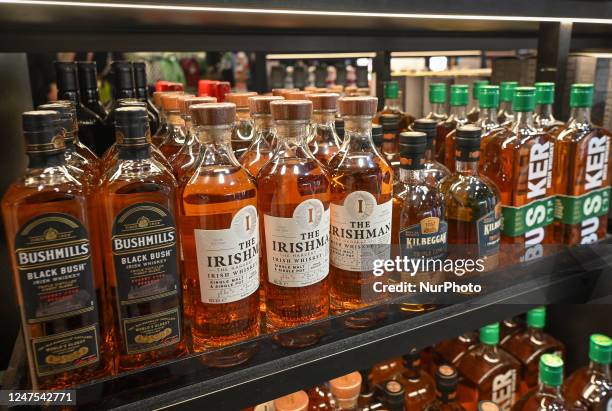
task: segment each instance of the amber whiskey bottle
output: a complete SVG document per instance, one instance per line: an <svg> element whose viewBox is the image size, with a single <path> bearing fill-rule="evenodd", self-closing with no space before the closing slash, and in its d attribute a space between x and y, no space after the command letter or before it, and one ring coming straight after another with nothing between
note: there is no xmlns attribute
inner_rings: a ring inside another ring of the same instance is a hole
<svg viewBox="0 0 612 411"><path fill-rule="evenodd" d="M257 178L259 215L263 225L261 247L264 256L262 266L266 283L266 306L267 328L272 331L295 326L326 317L329 309L328 284L329 263L330 195L331 180L329 174L314 157L306 145L312 112L312 102L304 100L281 101L270 102L277 140L277 146L272 157L260 171ZM294 345L309 345L318 341L317 333L308 333L301 338L296 337Z"/></svg>
<svg viewBox="0 0 612 411"><path fill-rule="evenodd" d="M106 280L111 296L118 342L117 353L119 370L126 371L178 357L185 353L182 313L178 247L179 242L176 218L176 180L168 169L152 158L147 111L145 107L122 107L115 110L115 127L117 134L118 160L103 178L98 193L98 204L104 214L102 235L105 258Z"/></svg>
<svg viewBox="0 0 612 411"><path fill-rule="evenodd" d="M441 183L441 190L445 199L445 213L448 226L449 257L454 258L466 258L481 259L485 272L498 266L499 258L500 232L501 220L501 208L499 192L494 183L486 177L478 175L478 163L480 155L480 142L481 128L471 125L466 125L458 129L455 140L456 171Z"/></svg>
<svg viewBox="0 0 612 411"><path fill-rule="evenodd" d="M590 411L604 410L611 406L612 396L612 375L610 369L610 365L612 362L612 340L607 336L600 334L592 334L589 340L589 357L590 361L589 365L576 370L565 382L563 388L563 392L568 404L573 408L583 407Z"/></svg>
<svg viewBox="0 0 612 411"><path fill-rule="evenodd" d="M331 196L330 276L330 305L333 313L340 313L364 307L380 301L386 294L374 291L373 283L382 279L373 274L374 259L389 259L391 234L393 171L373 146L371 135L372 118L376 111L377 98L371 97L344 97L338 101L339 109L345 120L345 140L339 152L332 159L328 166L332 173Z"/></svg>
<svg viewBox="0 0 612 411"><path fill-rule="evenodd" d="M162 105L168 130L163 141L159 144L159 148L163 155L169 160L185 145L186 138L185 123L180 112L179 99L182 94L173 93L162 95Z"/></svg>
<svg viewBox="0 0 612 411"><path fill-rule="evenodd" d="M454 147L454 136L449 140L448 136L451 132L468 123L467 115L468 93L468 85L451 85L450 90L450 114L446 121L442 122L438 128L438 133L437 137L441 144L437 146L437 152L436 159L446 165L449 170L453 170L455 161L455 153L452 147Z"/></svg>
<svg viewBox="0 0 612 411"><path fill-rule="evenodd" d="M426 133L427 139L426 150L424 154L424 158L423 171L427 180L435 184L439 183L450 175L450 170L441 163L436 160L434 155L435 147L435 141L437 134L437 127L439 123L435 120L431 118L416 119L411 126L412 131Z"/></svg>
<svg viewBox="0 0 612 411"><path fill-rule="evenodd" d="M571 409L562 394L563 370L564 364L561 358L553 354L545 354L540 357L539 364L539 383L537 388L529 392L518 401L512 409L514 411L565 411ZM584 408L578 407L579 410Z"/></svg>
<svg viewBox="0 0 612 411"><path fill-rule="evenodd" d="M431 83L429 86L429 101L431 106L431 110L425 117L425 118L434 120L438 123L443 122L448 118L448 114L446 109L447 95L447 87L446 83Z"/></svg>
<svg viewBox="0 0 612 411"><path fill-rule="evenodd" d="M456 366L465 353L477 345L478 341L478 333L474 331L475 332L468 332L460 335L455 338L440 342L434 345L432 349L432 374L435 374L437 366L449 364Z"/></svg>
<svg viewBox="0 0 612 411"><path fill-rule="evenodd" d="M511 318L507 319L500 322L500 344L503 345L510 338L516 334L523 332L525 329L525 323L522 317L518 316Z"/></svg>
<svg viewBox="0 0 612 411"><path fill-rule="evenodd" d="M77 111L78 133L79 140L93 151L99 156L112 144L114 137L108 133L102 117L84 105L81 100L78 90L77 71L77 65L73 62L55 62L56 78L58 90L58 100L67 100L73 102Z"/></svg>
<svg viewBox="0 0 612 411"><path fill-rule="evenodd" d="M91 110L103 119L105 118L108 113L104 106L100 100L99 95L97 79L97 70L95 62L90 62L78 61L77 64L78 79L80 98L84 106Z"/></svg>
<svg viewBox="0 0 612 411"><path fill-rule="evenodd" d="M397 174L399 170L400 159L399 148L399 143L400 125L401 117L396 114L384 114L379 117L380 124L382 127L383 136L380 152L384 159L392 168L395 174Z"/></svg>
<svg viewBox="0 0 612 411"><path fill-rule="evenodd" d="M383 84L384 100L384 105L382 110L376 114L373 121L376 123L382 124L380 117L386 114L391 114L399 116L398 133L406 130L414 120L414 117L406 113L402 109L402 105L400 100L399 87L399 83L396 81L388 81Z"/></svg>
<svg viewBox="0 0 612 411"><path fill-rule="evenodd" d="M232 136L232 145L235 155L239 160L251 144L253 140L253 123L250 116L249 105L249 98L257 95L257 92L236 92L234 93L229 93L225 95L225 101L233 103L236 105L236 114L235 125Z"/></svg>
<svg viewBox="0 0 612 411"><path fill-rule="evenodd" d="M114 370L112 359L113 341L106 297L101 256L99 252L95 206L89 199L90 193L87 186L78 181L66 166L63 130L58 128L59 114L55 111L31 111L23 114L22 118L28 164L24 175L9 187L2 200L2 212L21 321L31 381L35 390L63 389L110 375Z"/></svg>
<svg viewBox="0 0 612 411"><path fill-rule="evenodd" d="M494 323L480 329L480 343L465 354L459 361L457 366L461 379L458 390L458 399L467 411L475 411L480 400L491 400L495 402L504 410L510 410L517 398L521 367L520 362L498 345L499 339L499 323Z"/></svg>
<svg viewBox="0 0 612 411"><path fill-rule="evenodd" d="M257 192L255 184L250 175L240 166L232 150L231 139L237 107L232 103L209 103L193 105L190 110L200 145L200 155L194 168L186 175L180 196L181 206L181 234L185 264L185 278L193 312L191 327L194 352L199 352L232 344L258 335L260 327L259 310L259 219L257 213ZM230 366L246 361L251 354L248 350L218 351L208 359L210 364L216 366Z"/></svg>
<svg viewBox="0 0 612 411"><path fill-rule="evenodd" d="M399 375L398 379L403 385L405 390L404 399L405 408L409 410L421 410L428 404L436 398L436 385L433 378L426 372L422 369L421 364L420 352L414 349L407 354L403 356L404 360L404 371Z"/></svg>
<svg viewBox="0 0 612 411"><path fill-rule="evenodd" d="M422 408L409 408L412 409L421 409L425 411L463 411L465 410L461 404L457 401L457 387L459 379L458 373L454 366L445 364L437 367L435 375L435 384L436 388L435 397L424 405Z"/></svg>
<svg viewBox="0 0 612 411"><path fill-rule="evenodd" d="M518 87L518 82L514 81L501 81L500 84L500 106L498 112L498 120L499 124L503 126L507 126L511 125L514 120L514 112L512 108L513 97L515 88Z"/></svg>
<svg viewBox="0 0 612 411"><path fill-rule="evenodd" d="M135 97L139 100L146 103L146 104L151 132L153 134L158 130L160 123L159 112L151 100L149 99L148 86L146 74L146 63L143 61L132 61L134 75Z"/></svg>
<svg viewBox="0 0 612 411"><path fill-rule="evenodd" d="M252 176L256 177L261 169L272 157L275 145L275 136L270 106L270 102L284 99L279 96L254 96L249 98L249 105L250 115L253 121L253 141L240 160L242 165Z"/></svg>
<svg viewBox="0 0 612 411"><path fill-rule="evenodd" d="M554 117L552 110L552 106L554 102L555 92L555 83L551 82L538 82L534 84L536 91L536 106L534 114L534 122L537 129L547 132L552 135L557 135L564 127L564 123Z"/></svg>
<svg viewBox="0 0 612 411"><path fill-rule="evenodd" d="M309 100L313 102L313 115L314 137L309 146L315 157L324 165L328 165L332 157L339 151L341 144L341 138L336 134L335 121L337 110L337 104L339 95L335 93L314 93L307 96Z"/></svg>
<svg viewBox="0 0 612 411"><path fill-rule="evenodd" d="M467 115L468 121L471 123L475 123L480 117L480 111L481 107L479 102L480 92L481 88L490 84L488 80L477 80L473 82L472 89L472 107Z"/></svg>
<svg viewBox="0 0 612 411"><path fill-rule="evenodd" d="M590 114L593 98L593 84L572 84L570 95L571 116L565 128L556 138L554 181L556 195L555 216L557 220L555 230L555 239L568 245L593 243L605 237L606 233L610 203L610 184L612 176L610 157L612 134L608 131L591 123Z"/></svg>

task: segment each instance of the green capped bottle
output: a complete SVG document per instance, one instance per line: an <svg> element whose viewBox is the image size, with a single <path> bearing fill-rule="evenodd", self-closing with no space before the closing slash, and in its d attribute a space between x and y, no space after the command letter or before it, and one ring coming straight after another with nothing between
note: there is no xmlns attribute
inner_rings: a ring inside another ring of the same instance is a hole
<svg viewBox="0 0 612 411"><path fill-rule="evenodd" d="M537 128L554 135L558 133L563 128L564 123L557 119L553 116L552 107L555 95L555 83L551 82L538 82L534 84L536 91L536 107L534 119Z"/></svg>
<svg viewBox="0 0 612 411"><path fill-rule="evenodd" d="M448 118L448 114L446 110L447 92L447 87L446 83L431 83L429 86L429 99L431 110L425 117L426 118L435 120L439 122L443 122Z"/></svg>
<svg viewBox="0 0 612 411"><path fill-rule="evenodd" d="M512 107L512 102L515 88L518 87L518 82L514 81L504 81L500 83L500 107L498 113L498 120L501 125L506 126L510 125L514 119L514 113Z"/></svg>
<svg viewBox="0 0 612 411"><path fill-rule="evenodd" d="M454 169L454 150L449 151L449 147L454 147L454 140L448 141L448 134L463 125L468 123L467 115L468 93L468 85L451 85L450 98L450 114L447 120L443 122L439 129L436 144L436 159L445 164L452 172Z"/></svg>
<svg viewBox="0 0 612 411"><path fill-rule="evenodd" d="M531 391L521 398L513 408L513 411L564 411L569 409L561 391L563 379L563 360L558 356L554 354L545 354L540 357L539 366L539 381L538 388Z"/></svg>
<svg viewBox="0 0 612 411"><path fill-rule="evenodd" d="M414 120L414 117L406 113L402 110L402 106L400 98L399 87L399 83L396 81L388 81L384 83L384 108L374 117L373 122L378 124L382 124L379 118L383 115L389 114L400 115L399 125L398 123L399 132L405 131Z"/></svg>
<svg viewBox="0 0 612 411"><path fill-rule="evenodd" d="M474 123L480 118L480 109L481 107L479 101L481 88L490 84L488 80L477 80L473 83L472 90L472 107L467 115L469 122Z"/></svg>

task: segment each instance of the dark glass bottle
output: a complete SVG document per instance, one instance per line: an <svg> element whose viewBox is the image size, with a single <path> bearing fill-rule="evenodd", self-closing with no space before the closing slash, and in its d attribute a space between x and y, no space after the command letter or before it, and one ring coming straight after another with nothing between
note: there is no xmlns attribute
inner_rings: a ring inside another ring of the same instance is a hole
<svg viewBox="0 0 612 411"><path fill-rule="evenodd" d="M107 112L104 106L100 100L97 81L97 71L95 62L77 62L78 79L80 94L80 98L84 106L90 109L103 119L107 116Z"/></svg>
<svg viewBox="0 0 612 411"><path fill-rule="evenodd" d="M110 146L114 140L114 136L108 134L103 122L103 118L90 109L84 106L80 98L78 90L77 71L77 65L73 62L55 62L56 75L58 90L58 100L68 100L74 103L77 111L78 135L80 141L95 152L99 156L105 151L106 147Z"/></svg>
<svg viewBox="0 0 612 411"><path fill-rule="evenodd" d="M106 132L108 135L105 141L105 145L103 148L103 152L107 150L114 143L115 129L115 121L113 112L119 105L118 100L127 99L135 99L136 97L134 86L134 81L133 68L131 62L123 61L114 61L111 65L111 72L113 80L113 99L108 110L108 114L104 121Z"/></svg>
<svg viewBox="0 0 612 411"><path fill-rule="evenodd" d="M132 62L134 74L134 82L136 98L141 101L145 102L147 106L148 115L151 132L153 134L158 130L160 123L159 112L149 98L148 91L148 87L146 75L146 63L143 61Z"/></svg>
<svg viewBox="0 0 612 411"><path fill-rule="evenodd" d="M447 365L446 364L438 367L435 374L436 382L436 397L421 409L425 411L464 411L464 408L457 401L457 387L459 378L457 370L451 365Z"/></svg>
<svg viewBox="0 0 612 411"><path fill-rule="evenodd" d="M414 349L404 356L404 370L397 379L403 384L405 389L404 402L407 410L420 410L434 399L436 395L435 390L435 384L433 378L426 372L422 368L421 364L420 351Z"/></svg>

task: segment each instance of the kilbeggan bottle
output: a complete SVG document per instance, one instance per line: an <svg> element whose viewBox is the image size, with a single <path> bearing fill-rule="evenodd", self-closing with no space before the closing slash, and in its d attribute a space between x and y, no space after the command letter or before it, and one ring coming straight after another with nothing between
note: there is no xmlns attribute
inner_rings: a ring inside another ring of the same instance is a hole
<svg viewBox="0 0 612 411"><path fill-rule="evenodd" d="M337 104L339 95L335 93L316 93L307 95L309 100L313 102L313 116L314 138L309 144L314 156L324 165L328 165L333 156L339 151L342 142L336 132L335 125L335 121L337 110Z"/></svg>
<svg viewBox="0 0 612 411"><path fill-rule="evenodd" d="M336 314L364 307L380 301L386 294L374 290L374 283L384 279L373 274L374 261L388 259L390 254L391 236L393 174L391 168L374 147L371 136L372 118L376 111L377 98L373 97L345 97L338 100L340 112L345 120L345 140L339 151L328 164L332 174L331 197L330 274L330 308ZM366 325L371 319L351 317L352 326Z"/></svg>
<svg viewBox="0 0 612 411"><path fill-rule="evenodd" d="M194 351L199 352L232 344L258 335L260 327L259 312L259 218L257 212L257 192L255 184L251 177L239 164L232 149L231 139L237 107L232 103L208 103L193 105L190 109L196 133L201 146L198 161L185 177L180 197L181 236L183 241L186 287L192 308L191 330ZM250 355L249 349L238 348L234 350L222 350L211 354L207 361L213 366L230 366L246 361Z"/></svg>
<svg viewBox="0 0 612 411"><path fill-rule="evenodd" d="M149 136L149 123L146 107L122 107L115 110L115 128L117 136L118 160L102 179L98 193L98 203L104 216L102 225L103 231L102 237L105 256L106 279L111 297L117 334L117 353L119 369L125 371L181 356L185 351L181 302L181 275L179 271L179 242L176 217L177 183L171 172L152 157Z"/></svg>
<svg viewBox="0 0 612 411"><path fill-rule="evenodd" d="M500 83L500 107L498 113L498 121L500 125L505 126L510 126L514 120L514 113L512 107L514 92L515 88L518 87L518 82L514 81L504 81Z"/></svg>
<svg viewBox="0 0 612 411"><path fill-rule="evenodd" d="M489 80L475 80L472 86L472 107L467 115L468 121L471 123L475 123L480 117L480 109L481 107L479 101L480 95L480 91L482 87L489 85Z"/></svg>
<svg viewBox="0 0 612 411"><path fill-rule="evenodd" d="M274 151L275 141L274 129L270 107L270 103L273 101L283 100L283 98L278 96L254 96L249 98L249 103L250 115L253 121L253 136L252 143L240 159L242 165L252 176L256 177L261 169L272 157Z"/></svg>
<svg viewBox="0 0 612 411"><path fill-rule="evenodd" d="M558 241L568 245L593 243L605 237L610 206L610 187L612 176L611 146L612 134L607 130L591 124L590 115L593 99L593 84L572 84L570 98L571 116L564 130L557 136L555 146L555 158L554 181L556 197L555 214L555 237Z"/></svg>
<svg viewBox="0 0 612 411"><path fill-rule="evenodd" d="M514 411L568 411L572 409L580 410L585 408L579 406L571 409L562 394L563 370L564 363L560 357L553 354L545 354L540 357L539 364L539 383L537 388L529 392L518 401L512 409Z"/></svg>
<svg viewBox="0 0 612 411"><path fill-rule="evenodd" d="M449 170L454 170L455 157L455 153L453 149L455 143L453 138L449 140L449 133L468 123L466 111L468 102L468 85L451 85L450 90L450 115L446 120L439 125L437 137L440 144L436 144L436 151L437 149L436 159L446 165ZM451 148L449 153L449 146Z"/></svg>
<svg viewBox="0 0 612 411"><path fill-rule="evenodd" d="M303 100L280 101L270 102L277 140L277 145L273 157L260 171L257 179L259 216L263 226L261 248L264 254L262 266L266 283L266 313L268 330L274 331L295 326L326 317L329 309L328 286L329 261L330 195L331 180L328 173L313 156L306 143L312 112L312 102ZM317 342L319 337L317 331L293 339L293 345L309 345Z"/></svg>
<svg viewBox="0 0 612 411"><path fill-rule="evenodd" d="M63 130L57 127L59 118L57 111L31 111L23 114L22 118L27 154L29 161L24 175L9 187L2 200L3 219L21 318L26 351L33 390L62 389L110 375L113 371L112 359L113 340L104 283L101 255L99 251L95 207L89 198L88 186L78 181L66 167Z"/></svg>
<svg viewBox="0 0 612 411"><path fill-rule="evenodd" d="M551 82L538 82L533 85L536 89L536 107L534 115L534 122L537 129L547 132L552 135L557 135L564 127L564 123L554 117L552 111L552 106L554 102L555 94L555 83Z"/></svg>

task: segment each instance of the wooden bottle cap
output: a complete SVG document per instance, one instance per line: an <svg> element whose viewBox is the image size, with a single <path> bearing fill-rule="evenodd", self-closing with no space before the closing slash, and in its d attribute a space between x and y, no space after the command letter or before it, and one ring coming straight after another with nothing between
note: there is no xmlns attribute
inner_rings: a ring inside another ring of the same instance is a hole
<svg viewBox="0 0 612 411"><path fill-rule="evenodd" d="M205 103L203 104L198 104L192 105L189 107L193 123L200 126L206 126L229 125L234 124L236 113L236 105L233 103Z"/></svg>
<svg viewBox="0 0 612 411"><path fill-rule="evenodd" d="M284 95L285 99L290 100L307 100L310 93L311 92L305 91L290 91L292 92L288 92Z"/></svg>
<svg viewBox="0 0 612 411"><path fill-rule="evenodd" d="M309 401L308 396L305 391L299 391L288 395L274 400L274 404L276 411L305 411L308 409L308 405Z"/></svg>
<svg viewBox="0 0 612 411"><path fill-rule="evenodd" d="M280 101L274 101L270 103L271 113L274 120L310 120L312 113L312 102L308 100L282 100Z"/></svg>
<svg viewBox="0 0 612 411"><path fill-rule="evenodd" d="M333 93L314 93L312 94L308 94L307 97L313 104L313 110L336 111L337 109L337 103L339 98L339 94Z"/></svg>
<svg viewBox="0 0 612 411"><path fill-rule="evenodd" d="M285 99L280 96L254 96L249 98L249 107L251 115L256 115L260 114L263 115L267 115L271 114L270 102L275 101L280 101Z"/></svg>
<svg viewBox="0 0 612 411"><path fill-rule="evenodd" d="M343 97L338 100L338 105L341 115L345 116L367 116L365 115L373 116L376 112L378 100L376 97L362 96L356 96L354 97Z"/></svg>
<svg viewBox="0 0 612 411"><path fill-rule="evenodd" d="M285 93L286 94L290 92L299 91L299 89L295 88L275 88L273 89L272 90L272 95L277 96L285 97Z"/></svg>
<svg viewBox="0 0 612 411"><path fill-rule="evenodd" d="M202 96L204 97L197 97L193 95L182 95L179 99L179 104L181 115L189 115L189 110L190 106L197 104L210 103L216 103L216 98L214 97Z"/></svg>
<svg viewBox="0 0 612 411"><path fill-rule="evenodd" d="M161 95L161 104L164 110L168 110L179 111L179 96L184 93L178 92L172 92L166 93Z"/></svg>
<svg viewBox="0 0 612 411"><path fill-rule="evenodd" d="M249 105L249 98L254 96L258 96L256 92L236 92L232 93L225 94L225 101L233 103L239 108L248 107Z"/></svg>
<svg viewBox="0 0 612 411"><path fill-rule="evenodd" d="M329 381L331 391L334 395L336 397L340 399L349 399L355 397L359 394L361 388L362 380L361 374L356 371L351 373Z"/></svg>

